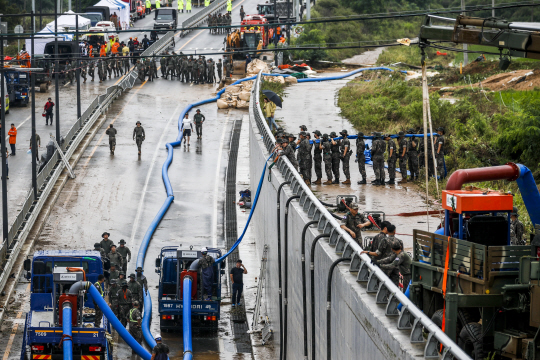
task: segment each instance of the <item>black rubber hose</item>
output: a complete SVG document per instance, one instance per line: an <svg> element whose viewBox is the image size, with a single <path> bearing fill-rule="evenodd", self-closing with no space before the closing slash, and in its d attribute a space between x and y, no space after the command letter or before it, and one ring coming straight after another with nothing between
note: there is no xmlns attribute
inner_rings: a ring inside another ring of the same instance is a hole
<svg viewBox="0 0 540 360"><path fill-rule="evenodd" d="M323 201L319 199L319 202L323 205L329 207L337 207L337 205L336 204L332 204L324 202Z"/></svg>
<svg viewBox="0 0 540 360"><path fill-rule="evenodd" d="M307 331L308 333L307 324L307 288L306 279L305 256L305 247L306 235L308 227L312 225L319 223L316 219L307 223L304 227L302 232L301 243L301 253L302 271L302 275L303 297L302 295L303 303L303 318L304 340L304 359L308 359L308 336Z"/></svg>
<svg viewBox="0 0 540 360"><path fill-rule="evenodd" d="M286 204L285 210L284 227L284 249L285 253L284 258L284 307L283 334L283 342L281 346L283 348L284 356L284 360L286 359L287 353L287 335L288 315L287 317L288 303L287 299L288 293L288 281L287 283L288 266L288 211L290 203L292 200L301 198L297 194L287 199Z"/></svg>
<svg viewBox="0 0 540 360"><path fill-rule="evenodd" d="M334 218L339 220L343 220L343 218L338 216L331 212L329 212Z"/></svg>
<svg viewBox="0 0 540 360"><path fill-rule="evenodd" d="M281 184L278 188L277 193L277 233L278 255L278 271L279 293L279 303L280 325L280 360L283 360L283 345L282 339L283 331L283 308L282 285L282 280L281 257L281 239L280 206L280 195L282 188L286 185L290 184L290 181L286 181Z"/></svg>
<svg viewBox="0 0 540 360"><path fill-rule="evenodd" d="M321 238L326 238L330 236L329 234L322 234L317 236L316 236L312 243L311 247L310 260L310 268L311 276L310 274L311 282L311 304L312 326L312 360L315 360L316 357L315 354L315 298L314 272L314 258L315 253L314 253L316 245Z"/></svg>
<svg viewBox="0 0 540 360"><path fill-rule="evenodd" d="M330 267L328 275L327 290L327 320L326 318L327 324L326 330L327 340L327 360L331 360L331 287L333 272L336 266L340 263L347 260L351 260L351 258L340 258L334 261Z"/></svg>

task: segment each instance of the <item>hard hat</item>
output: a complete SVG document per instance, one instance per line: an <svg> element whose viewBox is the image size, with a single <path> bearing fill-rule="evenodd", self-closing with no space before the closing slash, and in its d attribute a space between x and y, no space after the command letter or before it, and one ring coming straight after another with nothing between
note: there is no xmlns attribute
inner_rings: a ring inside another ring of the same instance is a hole
<svg viewBox="0 0 540 360"><path fill-rule="evenodd" d="M139 306L139 302L138 301L134 301L133 304L133 306Z"/></svg>
<svg viewBox="0 0 540 360"><path fill-rule="evenodd" d="M207 253L208 251L207 247L203 247L201 250L202 253Z"/></svg>
<svg viewBox="0 0 540 360"><path fill-rule="evenodd" d="M157 342L158 341L162 341L162 339L160 335L157 335L154 340Z"/></svg>

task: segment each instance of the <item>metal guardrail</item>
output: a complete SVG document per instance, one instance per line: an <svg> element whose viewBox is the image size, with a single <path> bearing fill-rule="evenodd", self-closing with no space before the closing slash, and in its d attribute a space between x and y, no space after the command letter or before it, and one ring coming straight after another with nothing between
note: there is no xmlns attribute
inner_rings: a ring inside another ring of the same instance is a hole
<svg viewBox="0 0 540 360"><path fill-rule="evenodd" d="M157 41L152 44L140 55L141 57L150 56L163 50L163 48L169 44L173 39L175 33L173 31L169 31L162 37Z"/></svg>
<svg viewBox="0 0 540 360"><path fill-rule="evenodd" d="M220 11L227 6L227 0L216 0L209 5L209 6L198 12L182 22L182 28L184 29L197 26L202 23L207 22L207 15L215 13L213 12ZM185 36L192 30L183 30L180 36Z"/></svg>
<svg viewBox="0 0 540 360"><path fill-rule="evenodd" d="M290 181L290 187L295 195L300 196L299 203L307 213L308 217L318 221L317 229L329 235L328 240L330 245L335 246L335 252L342 257L350 257L350 272L358 272L357 281L367 284L366 292L376 294L377 303L386 303L386 316L397 317L397 329L402 330L411 329L410 339L413 344L421 344L425 342L424 355L425 359L439 359L438 342L444 345L442 360L453 359L471 359L468 355L402 293L380 268L372 264L368 255L359 255L363 249L359 244L346 233L305 183L288 159L280 157L277 164L277 168L281 173L286 181ZM275 139L270 130L260 107L259 93L262 71L257 77L253 86L249 109L250 117L254 118L269 154L275 145ZM422 336L424 331L429 333L427 340ZM397 309L400 302L403 306L401 312Z"/></svg>

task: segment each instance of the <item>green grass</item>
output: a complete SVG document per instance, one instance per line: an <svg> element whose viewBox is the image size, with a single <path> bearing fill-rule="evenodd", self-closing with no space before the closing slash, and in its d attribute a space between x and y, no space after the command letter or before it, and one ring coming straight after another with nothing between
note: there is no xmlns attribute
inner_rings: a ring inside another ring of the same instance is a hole
<svg viewBox="0 0 540 360"><path fill-rule="evenodd" d="M379 57L377 63L386 65L399 62L411 65L420 66L421 64L421 55L419 47L415 44L410 46L406 46L390 47L384 50ZM427 61L429 65L441 65L446 66L455 58L455 52L447 52L447 56L440 56L436 55L437 50L432 48L426 48Z"/></svg>

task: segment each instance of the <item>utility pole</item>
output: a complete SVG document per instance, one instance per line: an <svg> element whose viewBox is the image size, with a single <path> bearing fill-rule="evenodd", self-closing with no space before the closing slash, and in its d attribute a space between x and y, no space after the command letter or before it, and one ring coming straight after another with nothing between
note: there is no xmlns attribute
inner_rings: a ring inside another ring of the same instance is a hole
<svg viewBox="0 0 540 360"><path fill-rule="evenodd" d="M35 17L36 16L32 15L32 24L31 26L33 30L32 33L35 33L35 27L36 29L35 22ZM32 14L35 14L36 10L35 5L35 0L32 0ZM32 51L32 55L33 57L33 53ZM33 39L33 34L32 37Z"/></svg>
<svg viewBox="0 0 540 360"><path fill-rule="evenodd" d="M311 0L306 0L306 20L311 20Z"/></svg>
<svg viewBox="0 0 540 360"><path fill-rule="evenodd" d="M466 66L468 63L468 56L467 49L468 51L468 46L467 44L463 44L463 50L465 51L463 54L463 66ZM461 9L464 10L465 10L465 0L461 0ZM463 15L466 13L462 12L462 16ZM495 0L491 0L493 1Z"/></svg>
<svg viewBox="0 0 540 360"><path fill-rule="evenodd" d="M0 72L0 85L1 107L0 115L1 119L0 139L2 139L0 148L2 163L1 167L2 171L2 213L3 241L9 246L12 244L7 243L9 231L7 199L7 174L5 134L5 106L7 105L6 96L4 89L5 84L4 67L4 60L3 47L4 37L0 35L0 65L1 63Z"/></svg>
<svg viewBox="0 0 540 360"><path fill-rule="evenodd" d="M34 199L37 199L37 156L38 152L36 140L35 136L36 132L35 102L35 74L32 72L30 72L31 80L31 95L32 99L31 114L31 125L32 129L31 138L31 145L32 167L32 185L33 189ZM32 10L32 23L31 48L31 68L35 68L35 51L34 47L35 39L35 12L36 11ZM34 5L35 0L33 0Z"/></svg>
<svg viewBox="0 0 540 360"><path fill-rule="evenodd" d="M72 9L71 3L72 5L71 0L68 0L68 10L71 11Z"/></svg>
<svg viewBox="0 0 540 360"><path fill-rule="evenodd" d="M55 101L56 129L56 139L60 144L60 126L59 95L59 81L60 65L59 61L58 38L58 16L59 12L55 10L55 75L54 73L55 79ZM59 4L62 0L55 0L58 6L55 8L59 8Z"/></svg>
<svg viewBox="0 0 540 360"><path fill-rule="evenodd" d="M494 10L495 4L495 0L492 0L492 9L493 7L492 12L492 16L494 19L495 15L495 8Z"/></svg>

